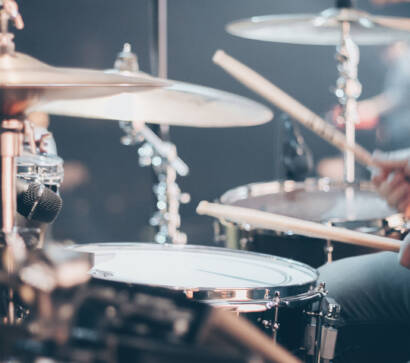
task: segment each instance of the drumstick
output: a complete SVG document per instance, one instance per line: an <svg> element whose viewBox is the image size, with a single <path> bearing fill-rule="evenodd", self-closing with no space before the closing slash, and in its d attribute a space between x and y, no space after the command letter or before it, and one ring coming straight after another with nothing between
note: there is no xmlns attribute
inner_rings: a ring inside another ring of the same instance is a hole
<svg viewBox="0 0 410 363"><path fill-rule="evenodd" d="M343 228L327 226L322 224L285 216L256 210L247 208L210 203L203 201L197 206L197 213L199 214L212 216L220 219L224 219L238 223L248 224L254 227L285 232L291 231L298 234L318 238L328 239L336 242L340 242L368 247L382 250L398 252L400 249L400 242L393 239L355 231Z"/></svg>
<svg viewBox="0 0 410 363"><path fill-rule="evenodd" d="M225 335L232 340L239 349L249 349L253 352L262 357L264 361L275 363L301 363L301 361L278 344L276 344L264 334L255 326L242 317L235 317L225 311L214 309L211 314L208 322L208 326L204 327L203 331L209 331L210 336L214 339ZM212 346L212 341L207 343L206 338L202 337L199 338L206 341L204 343ZM213 334L213 328L217 328L217 334Z"/></svg>
<svg viewBox="0 0 410 363"><path fill-rule="evenodd" d="M354 146L348 144L345 135L295 99L273 84L265 78L242 63L238 61L221 50L217 50L212 60L240 82L278 107L308 128L336 147L343 151L349 150L355 154L357 161L368 167L375 166L372 156L368 151L358 144Z"/></svg>

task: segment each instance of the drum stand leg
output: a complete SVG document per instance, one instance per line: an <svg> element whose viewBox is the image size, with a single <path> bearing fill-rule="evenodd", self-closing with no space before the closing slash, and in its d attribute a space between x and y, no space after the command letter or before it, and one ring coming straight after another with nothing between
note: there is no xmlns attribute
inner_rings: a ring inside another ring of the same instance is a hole
<svg viewBox="0 0 410 363"><path fill-rule="evenodd" d="M14 233L16 206L16 163L15 159L20 153L23 142L23 122L16 119L6 119L1 121L0 126L0 173L1 177L0 186L0 214L0 228L3 235L3 240L2 242L4 250L3 267L10 276L14 272L16 264L22 257L25 252L24 244L19 243L20 239ZM9 287L8 296L8 307L7 316L5 320L6 324L14 324L15 320L14 291Z"/></svg>
<svg viewBox="0 0 410 363"><path fill-rule="evenodd" d="M268 310L272 309L273 307L274 311L274 315L273 320L262 320L260 321L263 326L267 329L270 328L272 332L272 338L275 344L277 342L277 338L278 332L280 326L278 318L279 313L279 309L281 302L280 296L280 292L276 290L274 297L266 306Z"/></svg>

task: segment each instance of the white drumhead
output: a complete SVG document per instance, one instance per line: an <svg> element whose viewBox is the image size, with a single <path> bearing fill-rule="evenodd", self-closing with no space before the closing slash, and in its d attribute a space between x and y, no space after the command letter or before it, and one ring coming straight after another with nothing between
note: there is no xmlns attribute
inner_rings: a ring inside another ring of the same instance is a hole
<svg viewBox="0 0 410 363"><path fill-rule="evenodd" d="M308 266L291 260L263 254L218 248L194 246L164 245L135 243L133 244L97 244L74 247L77 251L92 252L95 256L95 263L92 273L95 277L130 283L144 284L182 289L191 289L195 288L204 289L240 289L295 286L310 284L315 282L317 278L317 272Z"/></svg>

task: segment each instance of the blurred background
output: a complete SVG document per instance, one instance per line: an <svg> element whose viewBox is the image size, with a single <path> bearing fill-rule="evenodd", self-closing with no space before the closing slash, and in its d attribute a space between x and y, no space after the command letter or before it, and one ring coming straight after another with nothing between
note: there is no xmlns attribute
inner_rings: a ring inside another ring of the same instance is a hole
<svg viewBox="0 0 410 363"><path fill-rule="evenodd" d="M265 103L211 62L214 50L223 49L261 73L314 111L324 116L333 108L337 101L331 90L336 81L335 49L331 47L277 44L236 38L226 33L224 27L230 21L255 15L291 13L317 13L334 4L328 0L223 0L168 0L168 30L169 78L212 87L233 92ZM62 189L64 207L53 227L54 237L59 240L71 239L78 243L113 241L150 241L153 237L153 228L148 226L148 221L154 211L154 197L151 189L155 178L151 169L138 167L137 147L121 145L120 139L123 134L117 122L57 117L52 116L50 128L57 143L59 155L65 160L67 177ZM112 1L90 0L73 1L37 0L20 0L19 4L26 26L24 30L15 32L17 50L31 55L51 65L103 69L112 68L116 56L125 42L130 42L138 57L141 70L150 72L149 45L152 22L150 12L151 0L130 0ZM189 242L209 244L213 238L212 219L195 215L195 207L200 200L214 200L228 190L243 184L280 179L284 176L280 161L281 133L280 111L274 109L276 116L273 121L262 126L230 129L171 128L171 139L177 146L180 156L191 168L189 177L177 178L181 189L191 194L191 203L181 207L182 221L181 230L187 233ZM376 95L383 90L389 67L385 47L361 47L359 78L363 86L362 99ZM338 151L302 127L302 133L313 154L316 163L326 157L338 156ZM359 0L356 6L374 14L410 16L410 5L403 4L380 7L366 0ZM356 139L370 150L387 147L378 141L374 130L360 130ZM76 169L76 174L69 173L70 168Z"/></svg>

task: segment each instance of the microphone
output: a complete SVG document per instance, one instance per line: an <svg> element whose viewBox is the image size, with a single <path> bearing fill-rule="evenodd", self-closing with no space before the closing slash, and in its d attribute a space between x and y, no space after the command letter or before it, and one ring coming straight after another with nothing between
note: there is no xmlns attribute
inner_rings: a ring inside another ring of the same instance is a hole
<svg viewBox="0 0 410 363"><path fill-rule="evenodd" d="M283 127L284 129L284 141L282 147L282 160L287 179L292 179L297 181L301 181L313 170L313 158L312 153L305 142L299 130L288 118L286 114L281 117L284 121Z"/></svg>
<svg viewBox="0 0 410 363"><path fill-rule="evenodd" d="M17 190L17 211L26 218L31 221L35 221L45 223L49 223L53 222L61 210L63 202L60 196L47 187L39 183L29 183L17 178L16 188Z"/></svg>

